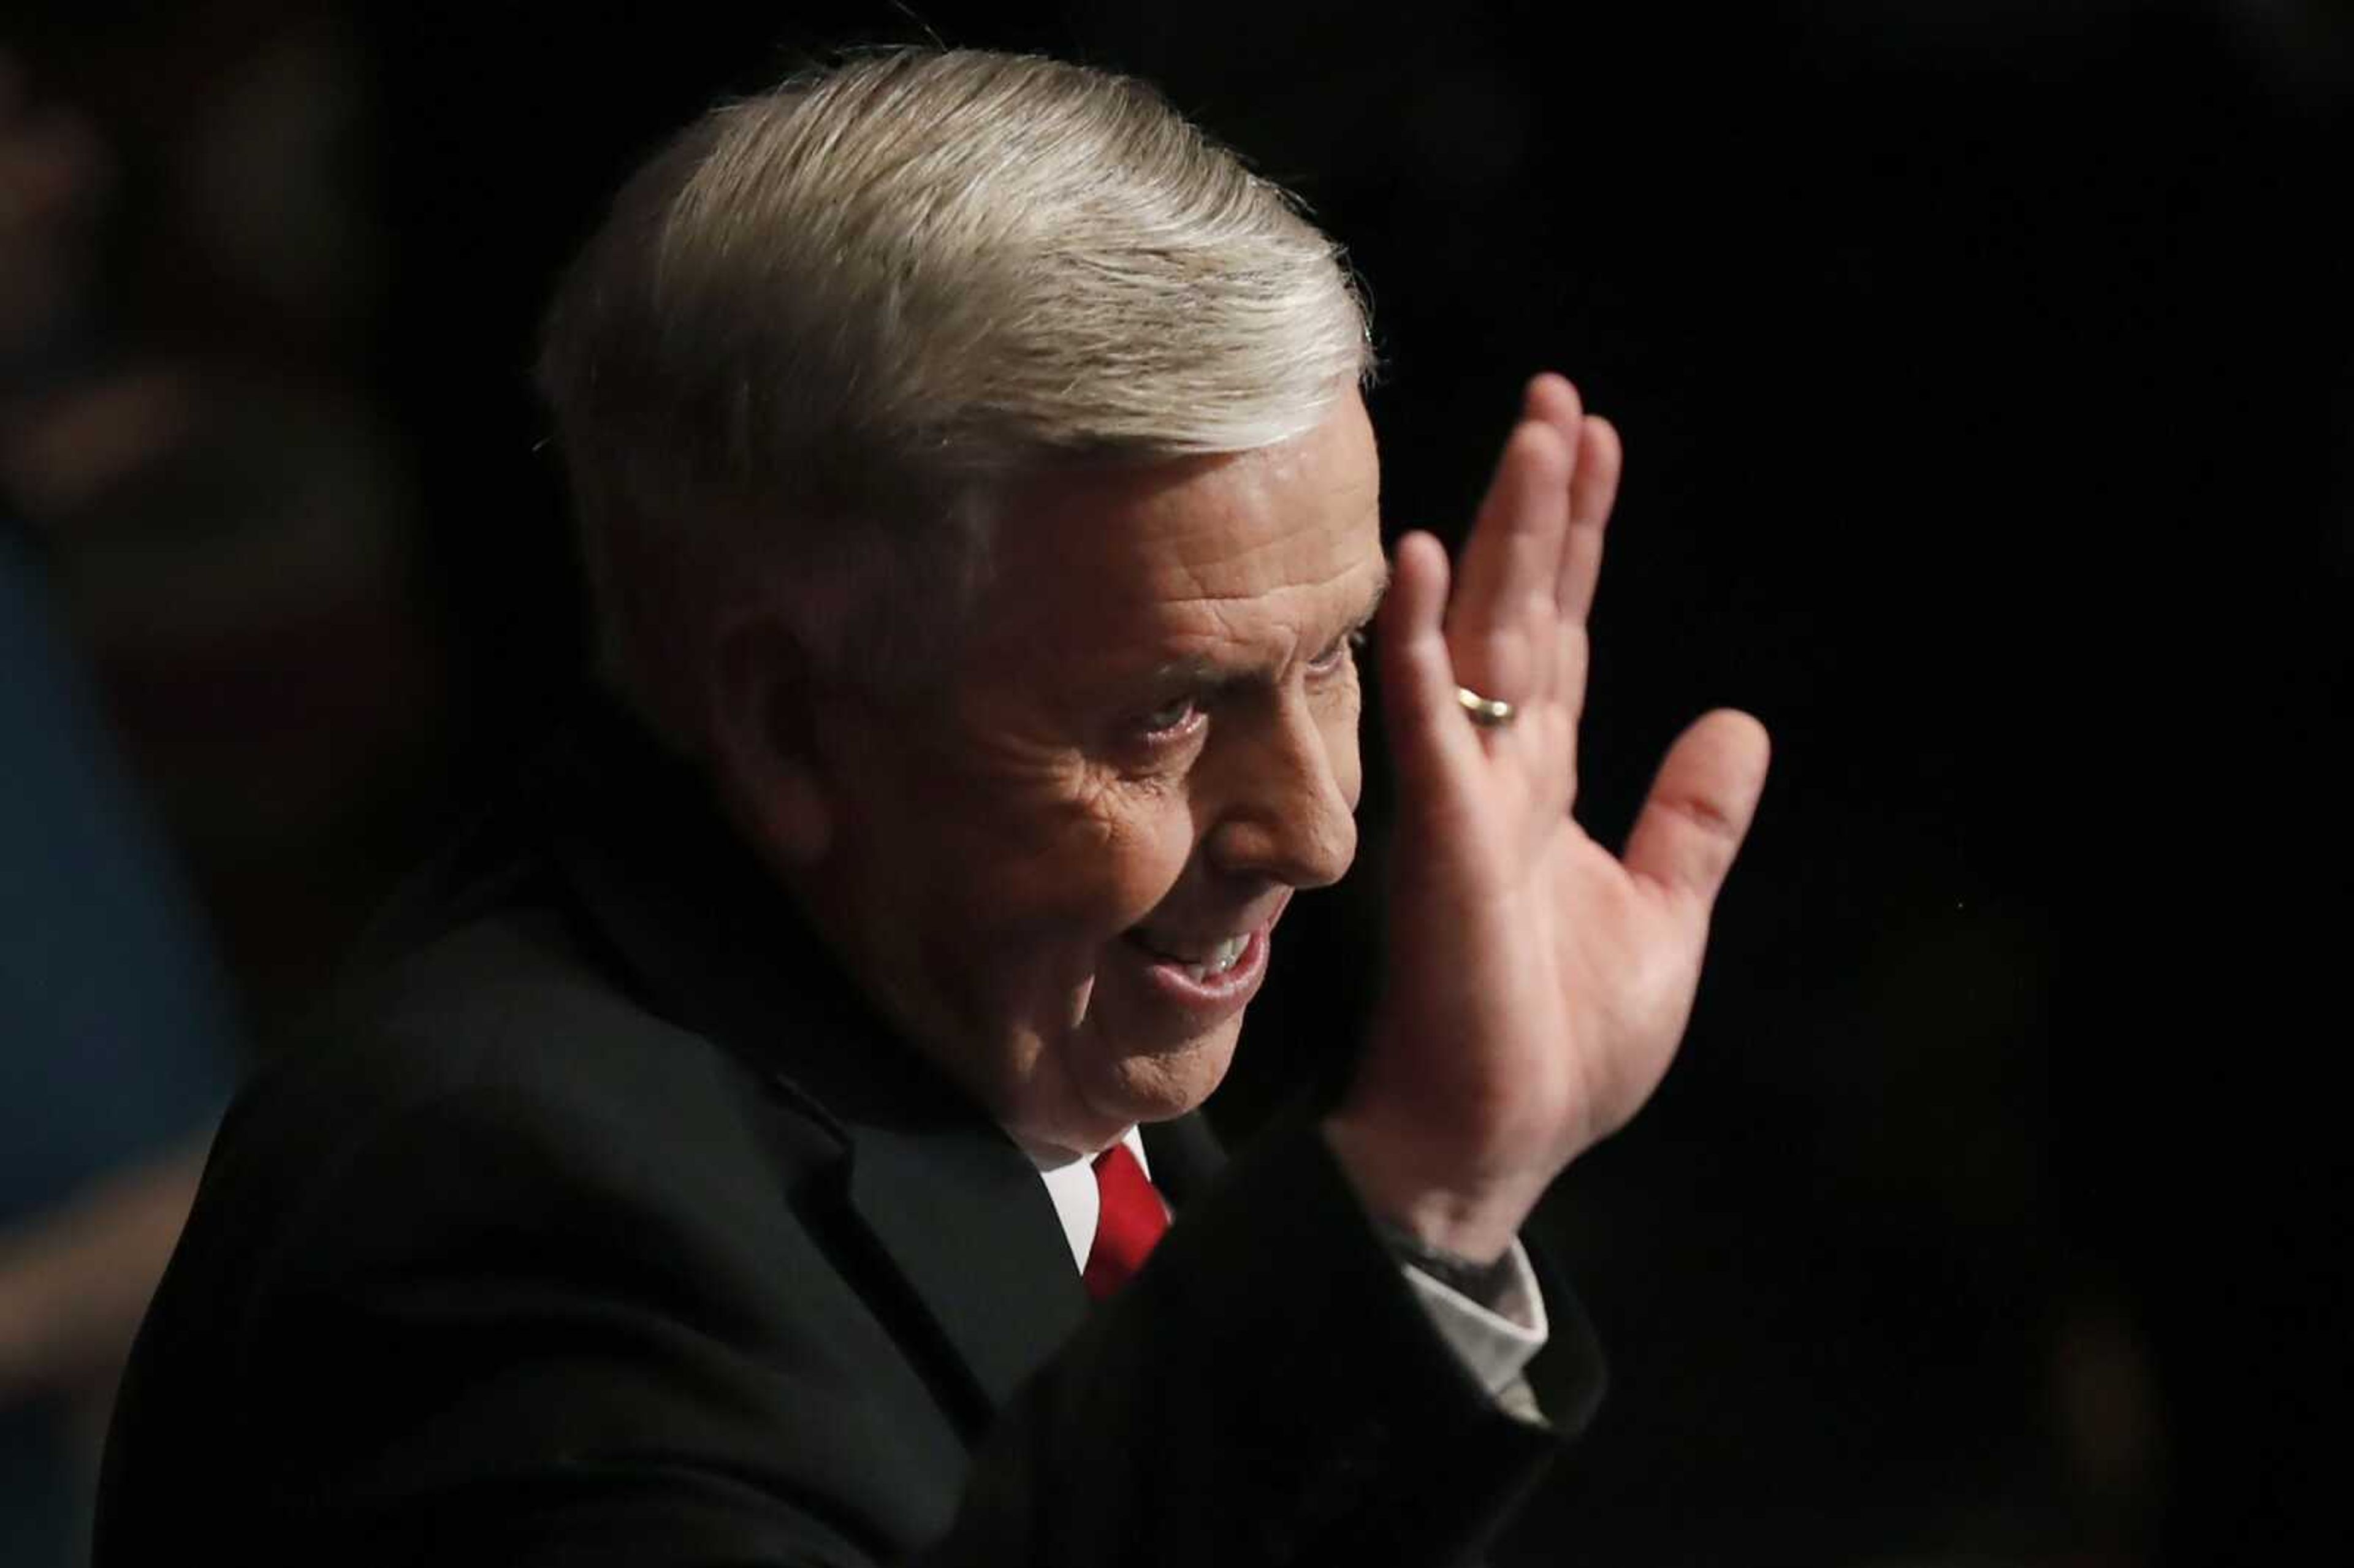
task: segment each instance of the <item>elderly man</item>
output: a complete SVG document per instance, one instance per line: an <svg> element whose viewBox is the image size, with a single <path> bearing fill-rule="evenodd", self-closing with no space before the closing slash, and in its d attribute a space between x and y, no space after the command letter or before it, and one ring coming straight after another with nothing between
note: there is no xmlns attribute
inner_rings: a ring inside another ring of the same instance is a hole
<svg viewBox="0 0 2354 1568"><path fill-rule="evenodd" d="M316 1048L253 1087L221 1135L190 1233L142 1338L111 1441L97 1557L103 1568L176 1558L195 1540L264 1563L1446 1563L1477 1549L1593 1401L1600 1368L1569 1298L1532 1276L1515 1234L1556 1172L1636 1111L1665 1071L1691 1005L1711 907L1762 785L1764 735L1737 714L1702 719L1670 753L1621 860L1570 819L1589 606L1620 450L1560 378L1533 381L1457 576L1426 535L1382 556L1362 311L1328 239L1139 84L1048 61L963 52L871 55L705 117L630 182L553 309L542 375L576 491L615 715L588 727L448 857L388 928L397 951ZM1291 895L1345 872L1360 783L1358 635L1375 617L1402 809L1374 1033L1340 1104L1218 1171L1193 1114L1224 1075Z"/></svg>

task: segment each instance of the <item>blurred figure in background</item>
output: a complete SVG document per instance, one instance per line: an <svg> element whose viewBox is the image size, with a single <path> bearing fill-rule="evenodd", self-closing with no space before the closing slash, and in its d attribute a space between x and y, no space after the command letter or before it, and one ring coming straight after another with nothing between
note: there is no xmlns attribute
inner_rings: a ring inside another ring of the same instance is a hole
<svg viewBox="0 0 2354 1568"><path fill-rule="evenodd" d="M91 1464L120 1362L186 1213L208 1128L228 1088L236 1037L226 990L164 845L114 751L92 694L52 612L37 543L12 512L0 511L0 768L9 785L0 803L0 1562L34 1568L76 1561L82 1549ZM0 359L10 396L0 429L15 454L36 419L34 388L69 378L87 343L79 331L83 243L106 164L89 126L68 113L30 110L9 61L0 58ZM132 405L113 418L83 418L81 438L48 454L95 477L133 456L149 432Z"/></svg>
<svg viewBox="0 0 2354 1568"><path fill-rule="evenodd" d="M13 321L0 421L0 490L40 540L58 618L210 923L257 1049L305 1004L419 837L414 818L435 787L448 684L414 544L417 514L408 450L383 417L369 363L383 249L371 226L356 49L331 8L204 6L136 28L58 25L17 57L10 95L27 155L0 312Z"/></svg>
<svg viewBox="0 0 2354 1568"><path fill-rule="evenodd" d="M351 326L366 272L334 252L349 198L329 199L335 47L299 19L194 50L162 26L74 69L0 49L0 1564L48 1568L85 1558L90 1476L122 1357L184 1221L210 1129L248 1044L302 1004L374 893L376 844L398 832L408 761L432 729L437 661L403 577L407 506L399 462L355 389ZM135 108L109 97L135 84Z"/></svg>

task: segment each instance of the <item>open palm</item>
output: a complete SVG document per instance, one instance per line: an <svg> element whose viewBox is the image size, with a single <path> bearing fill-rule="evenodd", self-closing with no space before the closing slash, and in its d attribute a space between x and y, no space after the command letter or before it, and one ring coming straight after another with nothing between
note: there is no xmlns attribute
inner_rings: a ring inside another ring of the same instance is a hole
<svg viewBox="0 0 2354 1568"><path fill-rule="evenodd" d="M1577 731L1588 670L1587 622L1622 458L1616 431L1585 413L1567 381L1550 375L1534 380L1468 543L1451 601L1446 553L1427 534L1402 540L1380 629L1384 694L1400 791L1385 984L1368 1052L1328 1135L1374 1211L1465 1256L1495 1256L1561 1168L1633 1116L1664 1075L1690 1014L1713 900L1744 834L1765 777L1768 749L1762 726L1738 712L1714 712L1690 726L1667 755L1622 858L1597 844L1574 821ZM1510 722L1482 727L1458 700L1458 687L1512 705Z"/></svg>

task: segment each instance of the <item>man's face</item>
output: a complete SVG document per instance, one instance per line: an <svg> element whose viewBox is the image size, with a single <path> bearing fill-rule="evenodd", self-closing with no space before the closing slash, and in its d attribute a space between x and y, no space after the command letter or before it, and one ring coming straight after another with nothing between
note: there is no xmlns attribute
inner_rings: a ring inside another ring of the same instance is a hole
<svg viewBox="0 0 2354 1568"><path fill-rule="evenodd" d="M1318 429L1273 450L1044 482L1016 497L1003 517L977 630L935 711L835 709L828 791L833 833L807 890L868 991L1019 1139L1042 1150L1092 1150L1133 1125L1198 1107L1226 1072L1246 1006L1265 977L1274 928L1294 890L1335 881L1354 856L1360 690L1352 644L1384 588L1374 441L1361 400L1350 392Z"/></svg>

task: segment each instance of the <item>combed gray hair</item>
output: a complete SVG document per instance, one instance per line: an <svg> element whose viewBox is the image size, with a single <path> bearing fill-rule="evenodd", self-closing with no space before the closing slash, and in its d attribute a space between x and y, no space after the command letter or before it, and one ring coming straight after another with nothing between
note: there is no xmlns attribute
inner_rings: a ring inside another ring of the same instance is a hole
<svg viewBox="0 0 2354 1568"><path fill-rule="evenodd" d="M1306 434L1372 364L1364 307L1336 248L1288 198L1138 81L1052 59L969 51L871 52L713 111L673 140L631 179L557 291L537 373L571 481L605 673L677 745L698 745L710 632L731 609L770 605L818 663L841 677L895 683L940 650L983 580L993 500L1020 481L1063 465L1250 450Z"/></svg>

